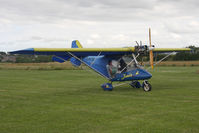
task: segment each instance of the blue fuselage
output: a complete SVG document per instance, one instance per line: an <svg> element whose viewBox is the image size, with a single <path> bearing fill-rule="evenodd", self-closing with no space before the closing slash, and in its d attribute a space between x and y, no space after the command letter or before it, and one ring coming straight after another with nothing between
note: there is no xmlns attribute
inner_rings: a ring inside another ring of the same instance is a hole
<svg viewBox="0 0 199 133"><path fill-rule="evenodd" d="M143 69L137 68L139 69L135 69L127 72L119 73L114 76L115 77L110 80L112 81L126 81L141 80L146 80L151 78L152 76L150 73Z"/></svg>
<svg viewBox="0 0 199 133"><path fill-rule="evenodd" d="M113 72L113 69L111 69L111 73L109 70L107 66L111 60L118 60L118 58L116 57L111 57L101 56L97 57L95 56L91 57L90 56L83 58L83 60L87 65L88 66L101 75L108 78L109 80L113 82L114 81L125 81L142 80L146 80L151 78L153 76L150 73L143 69L139 67L124 71L125 72L120 73L121 69L120 71ZM73 62L74 64L74 61Z"/></svg>

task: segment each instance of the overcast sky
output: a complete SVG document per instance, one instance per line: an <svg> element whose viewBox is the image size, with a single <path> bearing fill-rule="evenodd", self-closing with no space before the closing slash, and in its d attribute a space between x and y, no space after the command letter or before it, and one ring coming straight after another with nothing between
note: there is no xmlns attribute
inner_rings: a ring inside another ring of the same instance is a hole
<svg viewBox="0 0 199 133"><path fill-rule="evenodd" d="M0 51L7 51L35 47L71 47L71 41L76 39L80 41L84 47L117 47L134 46L136 41L142 40L144 44L148 44L148 28L152 27L152 42L157 47L185 47L192 44L192 45L199 46L199 0L0 0Z"/></svg>

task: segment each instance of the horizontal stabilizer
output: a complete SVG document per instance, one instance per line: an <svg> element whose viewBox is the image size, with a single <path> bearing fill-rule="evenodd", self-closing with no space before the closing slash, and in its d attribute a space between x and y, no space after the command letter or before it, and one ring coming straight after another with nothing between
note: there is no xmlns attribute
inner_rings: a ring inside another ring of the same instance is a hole
<svg viewBox="0 0 199 133"><path fill-rule="evenodd" d="M53 55L52 60L60 63L66 62L64 60L58 57L54 56Z"/></svg>
<svg viewBox="0 0 199 133"><path fill-rule="evenodd" d="M81 61L80 61L73 57L72 58L71 56L70 61L75 67L77 67L81 65Z"/></svg>
<svg viewBox="0 0 199 133"><path fill-rule="evenodd" d="M52 60L57 62L62 63L66 61L71 57L69 56L54 56L53 55Z"/></svg>

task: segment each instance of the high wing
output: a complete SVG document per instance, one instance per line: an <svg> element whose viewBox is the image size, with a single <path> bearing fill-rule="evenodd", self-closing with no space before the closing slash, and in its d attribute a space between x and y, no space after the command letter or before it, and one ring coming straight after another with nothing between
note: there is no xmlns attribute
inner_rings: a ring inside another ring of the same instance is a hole
<svg viewBox="0 0 199 133"><path fill-rule="evenodd" d="M27 54L34 55L32 54L41 55L51 55L64 56L69 55L69 52L75 55L76 56L82 57L83 56L98 56L99 54L102 55L127 55L138 52L137 51L137 49L133 47L128 47L124 48L32 48L21 50L9 52L11 54ZM152 51L156 53L161 53L178 52L187 51L191 51L191 49L189 48L153 48Z"/></svg>
<svg viewBox="0 0 199 133"><path fill-rule="evenodd" d="M127 48L32 48L21 50L9 52L11 54L28 54L45 55L49 55L66 56L66 55L70 56L69 52L76 56L80 57L89 56L98 56L99 54L102 55L126 55L131 54L136 51L134 47L129 47Z"/></svg>
<svg viewBox="0 0 199 133"><path fill-rule="evenodd" d="M163 53L176 52L190 51L192 50L189 48L154 48L152 51L155 53Z"/></svg>

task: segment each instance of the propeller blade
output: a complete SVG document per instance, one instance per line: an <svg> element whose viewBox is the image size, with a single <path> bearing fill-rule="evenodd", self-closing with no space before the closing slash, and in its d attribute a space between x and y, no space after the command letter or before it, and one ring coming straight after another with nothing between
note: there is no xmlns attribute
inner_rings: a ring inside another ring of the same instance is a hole
<svg viewBox="0 0 199 133"><path fill-rule="evenodd" d="M151 29L149 27L149 37L150 49L149 53L150 59L150 63L152 70L154 67L153 63L154 65L153 60L153 54L151 40Z"/></svg>
<svg viewBox="0 0 199 133"><path fill-rule="evenodd" d="M135 41L137 45L138 47L139 45L140 44L136 41Z"/></svg>

